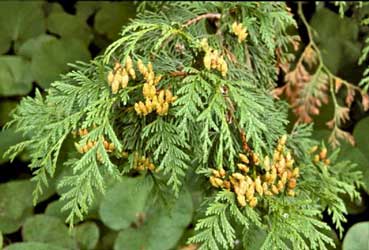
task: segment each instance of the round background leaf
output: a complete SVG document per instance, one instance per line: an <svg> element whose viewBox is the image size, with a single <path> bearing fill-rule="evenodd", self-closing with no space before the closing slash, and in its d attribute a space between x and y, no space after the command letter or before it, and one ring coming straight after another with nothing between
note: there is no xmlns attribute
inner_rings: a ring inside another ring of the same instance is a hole
<svg viewBox="0 0 369 250"><path fill-rule="evenodd" d="M19 229L23 224L25 220L29 217L33 215L33 208L31 207L27 207L23 212L23 214L18 218L14 218L4 217L0 216L1 221L0 222L0 230L2 230L4 234L8 234L13 233L19 230Z"/></svg>
<svg viewBox="0 0 369 250"><path fill-rule="evenodd" d="M369 250L369 222L359 222L361 223L354 224L348 231L344 239L343 244L343 250Z"/></svg>
<svg viewBox="0 0 369 250"><path fill-rule="evenodd" d="M0 230L4 232L4 233L8 233L18 229L20 225L24 218L24 215L28 215L30 213L26 213L26 209L32 208L32 197L33 183L27 180L19 180L5 183L0 185ZM14 225L11 224L14 223Z"/></svg>
<svg viewBox="0 0 369 250"><path fill-rule="evenodd" d="M66 63L73 63L78 60L82 61L86 61L90 59L90 55L86 45L82 42L76 39L61 39L59 40L51 40L46 42L41 45L38 52L33 55L31 65L31 70L34 78L41 87L46 88L55 80L59 79L61 73L64 73L68 71L69 67Z"/></svg>
<svg viewBox="0 0 369 250"><path fill-rule="evenodd" d="M356 144L359 150L367 157L367 158L369 162L369 117L366 117L358 122L355 127L354 130L353 134L356 142Z"/></svg>
<svg viewBox="0 0 369 250"><path fill-rule="evenodd" d="M42 45L50 41L55 41L58 39L53 36L46 34L42 34L38 36L30 39L29 39L24 43L22 45L19 49L19 50L18 54L25 58L26 58L29 60L31 60L33 55L37 53L40 49Z"/></svg>
<svg viewBox="0 0 369 250"><path fill-rule="evenodd" d="M121 250L128 249L126 250L139 249L151 250L153 249L149 248L146 236L151 232L146 232L146 228L143 230L139 230L131 228L127 228L129 229L124 230L119 233L114 245L114 250ZM158 238L157 240L162 240Z"/></svg>
<svg viewBox="0 0 369 250"><path fill-rule="evenodd" d="M36 215L27 219L24 224L22 230L23 241L36 242L47 243L67 248L76 249L76 244L73 238L69 234L67 226L58 218L40 214L41 215Z"/></svg>
<svg viewBox="0 0 369 250"><path fill-rule="evenodd" d="M3 246L3 238L1 230L0 232L0 250L2 250Z"/></svg>
<svg viewBox="0 0 369 250"><path fill-rule="evenodd" d="M188 191L184 189L175 204L170 207L165 207L158 209L154 209L154 212L147 214L147 218L143 225L137 229L131 228L121 231L117 238L114 246L114 250L135 250L139 249L152 250L165 250L172 249L177 243L179 241L184 230L192 220L193 207L191 195Z"/></svg>
<svg viewBox="0 0 369 250"><path fill-rule="evenodd" d="M3 157L5 152L9 149L9 147L18 143L22 141L23 139L22 135L19 133L17 133L13 130L15 129L9 128L11 129L1 130L0 133L0 139L1 137L0 144L0 164L1 164L10 160L9 159Z"/></svg>
<svg viewBox="0 0 369 250"><path fill-rule="evenodd" d="M48 18L47 21L48 30L53 33L59 35L63 38L75 38L80 40L88 46L89 43L93 37L91 29L87 24L86 20L78 16L73 15L62 12L52 12Z"/></svg>
<svg viewBox="0 0 369 250"><path fill-rule="evenodd" d="M85 222L85 223L78 225L75 229L75 238L79 247L79 249L87 250L94 249L96 246L98 242L99 238L99 229L97 225L93 222Z"/></svg>
<svg viewBox="0 0 369 250"><path fill-rule="evenodd" d="M121 30L123 25L127 23L129 19L134 17L136 9L133 2L102 2L101 7L97 13L96 12L94 27L100 34L105 34L109 39L114 40L118 38L119 33Z"/></svg>
<svg viewBox="0 0 369 250"><path fill-rule="evenodd" d="M69 68L68 63L73 63L78 60L81 61L86 61L90 59L90 54L86 45L80 40L72 38L65 38L57 39L48 35L43 35L26 42L19 50L20 50L19 54L28 58L31 60L31 70L33 78L41 87L46 88L55 80L59 79L60 74L67 72Z"/></svg>
<svg viewBox="0 0 369 250"><path fill-rule="evenodd" d="M27 243L16 243L8 246L3 250L71 250L69 249L57 246L50 244L41 243L33 242L29 242Z"/></svg>
<svg viewBox="0 0 369 250"><path fill-rule="evenodd" d="M13 233L19 230L22 225L27 218L33 215L33 208L31 207L27 207L24 211L20 218L16 218L2 217L0 214L0 230L2 230L4 234L8 234Z"/></svg>
<svg viewBox="0 0 369 250"><path fill-rule="evenodd" d="M42 9L43 1L2 1L0 4L0 54L6 52L10 47L11 42L15 41L16 48L25 41L29 38L34 37L45 32L45 26L44 17Z"/></svg>
<svg viewBox="0 0 369 250"><path fill-rule="evenodd" d="M0 126L2 126L6 124L10 119L10 113L16 106L18 102L9 100L2 100L0 103Z"/></svg>
<svg viewBox="0 0 369 250"><path fill-rule="evenodd" d="M98 1L78 1L76 4L76 15L84 20L86 20L100 8L102 2Z"/></svg>
<svg viewBox="0 0 369 250"><path fill-rule="evenodd" d="M149 179L144 177L139 177L137 178L123 178L122 181L118 183L108 191L102 201L99 211L100 217L104 224L113 229L116 230L127 228L137 219L137 214L144 211L146 200L152 187L151 178L149 182Z"/></svg>
<svg viewBox="0 0 369 250"><path fill-rule="evenodd" d="M0 96L9 96L26 95L31 91L32 87L32 76L29 70L30 64L25 60L21 57L17 56L0 56Z"/></svg>
<svg viewBox="0 0 369 250"><path fill-rule="evenodd" d="M44 6L44 11L45 9L46 16L48 16L52 13L64 12L63 6L57 2L47 2Z"/></svg>
<svg viewBox="0 0 369 250"><path fill-rule="evenodd" d="M48 206L47 206L44 214L50 216L59 218L62 221L66 221L67 217L68 217L69 213L68 211L63 211L61 210L62 208L65 204L66 203L60 200L56 200L58 201L54 201L48 204ZM76 221L76 223L80 222L79 217Z"/></svg>
<svg viewBox="0 0 369 250"><path fill-rule="evenodd" d="M100 239L96 248L96 249L101 250L112 250L113 248L114 243L117 237L118 233L117 231L107 230L103 233L101 239Z"/></svg>
<svg viewBox="0 0 369 250"><path fill-rule="evenodd" d="M317 35L315 40L319 47L323 58L324 64L330 69L333 74L337 74L340 69L347 67L355 67L358 59L361 53L361 45L358 41L359 27L358 23L351 19L346 17L342 18L337 14L326 8L321 8L315 12L311 19L310 23Z"/></svg>
<svg viewBox="0 0 369 250"><path fill-rule="evenodd" d="M61 210L64 206L66 202L61 200L57 200L57 201L50 202L47 206L45 211L45 215L49 215L50 216L59 218L62 221L66 221L69 214L69 211L63 211ZM97 211L98 201L99 203L100 199L95 199L91 207L89 207L88 213L82 218L87 219L96 219L98 218ZM76 220L76 224L82 221L77 216Z"/></svg>

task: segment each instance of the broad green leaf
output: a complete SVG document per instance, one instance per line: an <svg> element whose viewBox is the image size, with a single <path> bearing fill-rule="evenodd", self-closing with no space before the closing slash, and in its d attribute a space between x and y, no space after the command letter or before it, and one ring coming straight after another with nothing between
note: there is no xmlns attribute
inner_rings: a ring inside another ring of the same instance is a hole
<svg viewBox="0 0 369 250"><path fill-rule="evenodd" d="M357 41L359 32L359 27L358 23L351 19L346 17L342 18L337 14L325 8L321 8L315 12L310 22L312 28L315 32L315 40L321 51L324 64L331 70L333 74L337 74L339 70L349 66L355 65L361 53L361 44Z"/></svg>
<svg viewBox="0 0 369 250"><path fill-rule="evenodd" d="M32 191L33 185L30 181L26 180L16 180L18 181L13 181L2 184L0 184L0 194L1 192L0 201L0 215L6 218L12 218L16 219L21 217L25 209L32 206Z"/></svg>
<svg viewBox="0 0 369 250"><path fill-rule="evenodd" d="M48 204L48 206L47 206L44 214L50 216L59 218L62 221L66 221L67 217L68 217L69 213L68 211L62 211L62 207L65 205L65 201L60 200L56 200ZM88 213L84 217L84 219L98 219L97 211L100 200L98 196L96 200L89 209ZM76 223L79 223L81 220L78 218L76 218Z"/></svg>
<svg viewBox="0 0 369 250"><path fill-rule="evenodd" d="M118 233L117 231L107 230L106 231L104 234L102 232L102 236L97 245L96 249L101 250L112 250L113 248L114 243L117 237Z"/></svg>
<svg viewBox="0 0 369 250"><path fill-rule="evenodd" d="M64 10L62 5L57 2L47 2L44 7L45 13L46 11L46 16L48 16L52 13L64 13Z"/></svg>
<svg viewBox="0 0 369 250"><path fill-rule="evenodd" d="M68 215L68 211L63 211L61 210L62 208L65 204L65 202L60 200L56 200L58 201L54 201L48 204L48 206L47 206L44 214L49 216L56 217L64 221L67 219ZM79 218L76 222L80 222Z"/></svg>
<svg viewBox="0 0 369 250"><path fill-rule="evenodd" d="M8 161L9 159L3 157L7 149L11 146L22 141L23 139L22 135L20 133L16 133L13 128L11 128L4 130L0 130L0 139L1 137L0 144L0 164L1 164Z"/></svg>
<svg viewBox="0 0 369 250"><path fill-rule="evenodd" d="M69 233L67 226L58 218L40 214L41 215L36 215L27 219L24 224L22 230L23 241L34 242L47 243L62 247L73 249L76 249L76 243Z"/></svg>
<svg viewBox="0 0 369 250"><path fill-rule="evenodd" d="M86 20L75 15L73 15L63 12L53 12L48 16L47 21L47 26L49 31L55 34L59 35L63 38L75 38L80 40L88 46L88 45L93 37L91 29L87 24Z"/></svg>
<svg viewBox="0 0 369 250"><path fill-rule="evenodd" d="M345 250L369 250L369 222L361 222L353 225L348 231L344 239L342 249Z"/></svg>
<svg viewBox="0 0 369 250"><path fill-rule="evenodd" d="M125 178L109 190L107 192L105 196L102 201L99 211L100 216L103 223L112 229L117 230L124 229L130 226L132 222L136 221L138 213L144 212L146 201L152 187L152 182L147 180L149 178L140 177L136 178Z"/></svg>
<svg viewBox="0 0 369 250"><path fill-rule="evenodd" d="M99 229L97 225L93 222L89 221L79 225L75 228L75 238L77 242L79 249L86 250L95 249L99 239Z"/></svg>
<svg viewBox="0 0 369 250"><path fill-rule="evenodd" d="M0 185L0 230L6 233L11 233L17 231L23 223L25 219L31 215L33 211L33 198L32 193L35 188L35 183L30 181L31 180L21 180L11 181ZM52 191L45 190L45 192L40 199L40 202L45 200L52 195Z"/></svg>
<svg viewBox="0 0 369 250"><path fill-rule="evenodd" d="M113 40L117 39L123 25L127 23L129 19L134 17L136 9L133 2L102 2L101 7L96 14L95 18L94 27L99 33L107 35L109 39Z"/></svg>
<svg viewBox="0 0 369 250"><path fill-rule="evenodd" d="M32 208L32 191L34 187L33 183L28 180L18 180L5 183L0 185L0 230L5 233L10 233L16 231L23 222L25 216L29 215L30 208Z"/></svg>
<svg viewBox="0 0 369 250"><path fill-rule="evenodd" d="M68 71L69 67L66 63L73 63L78 60L85 61L90 60L90 55L88 50L86 46L80 41L73 39L59 39L61 40L46 42L48 43L43 44L37 54L34 55L32 59L31 69L35 79L43 88L47 88L52 82L60 78L60 74Z"/></svg>
<svg viewBox="0 0 369 250"><path fill-rule="evenodd" d="M125 230L124 230L119 233L115 243L114 246L114 250L121 250L128 249L126 250L139 249L152 250L148 244L147 239L147 235L151 234L149 233L151 232L146 232L147 228L139 230L133 228L129 228ZM157 238L158 241L161 241L161 239Z"/></svg>
<svg viewBox="0 0 369 250"><path fill-rule="evenodd" d="M354 130L353 134L356 142L356 144L359 150L365 155L369 162L369 117L366 117L358 122L355 127Z"/></svg>
<svg viewBox="0 0 369 250"><path fill-rule="evenodd" d="M42 8L43 1L1 1L0 4L0 54L6 52L10 47L12 41L14 41L16 48L25 41L30 38L34 37L45 32L45 23Z"/></svg>
<svg viewBox="0 0 369 250"><path fill-rule="evenodd" d="M1 230L0 232L0 250L4 249L3 248L3 238Z"/></svg>
<svg viewBox="0 0 369 250"><path fill-rule="evenodd" d="M12 95L13 90L12 87L14 84L14 82L13 75L12 75L10 67L6 64L2 63L0 63L0 96L3 96Z"/></svg>
<svg viewBox="0 0 369 250"><path fill-rule="evenodd" d="M57 246L50 244L41 243L35 242L29 242L25 243L16 243L8 246L3 250L70 250L70 249Z"/></svg>
<svg viewBox="0 0 369 250"><path fill-rule="evenodd" d="M9 100L1 100L0 105L0 126L4 126L10 119L10 113L16 106L18 102Z"/></svg>
<svg viewBox="0 0 369 250"><path fill-rule="evenodd" d="M188 191L184 189L176 202L173 206L154 209L154 212L147 214L147 219L145 220L143 225L137 228L129 228L120 232L117 238L114 246L114 250L135 250L139 249L152 250L166 250L174 248L181 237L184 230L192 220L193 207L191 195Z"/></svg>
<svg viewBox="0 0 369 250"><path fill-rule="evenodd" d="M42 45L51 41L57 41L57 38L53 36L46 34L42 34L38 36L30 39L25 42L19 49L19 50L18 54L28 59L29 60L31 60L33 55L38 53Z"/></svg>
<svg viewBox="0 0 369 250"><path fill-rule="evenodd" d="M4 234L10 234L15 232L18 231L23 224L25 220L29 217L33 215L33 208L31 207L27 207L24 211L20 218L14 219L15 218L10 218L2 217L0 214L0 230L2 230Z"/></svg>
<svg viewBox="0 0 369 250"><path fill-rule="evenodd" d="M45 35L27 41L20 49L20 54L30 58L31 60L31 70L33 78L41 87L46 88L54 81L60 78L60 74L67 72L69 68L68 63L73 63L78 60L82 61L86 61L90 59L90 54L86 45L81 41L77 39L70 39L64 38L58 39Z"/></svg>
<svg viewBox="0 0 369 250"><path fill-rule="evenodd" d="M78 1L76 4L76 15L84 20L86 20L100 8L102 2L100 1Z"/></svg>
<svg viewBox="0 0 369 250"><path fill-rule="evenodd" d="M30 66L29 62L18 56L0 56L0 96L9 96L26 95L31 91L32 87L32 76L29 70Z"/></svg>

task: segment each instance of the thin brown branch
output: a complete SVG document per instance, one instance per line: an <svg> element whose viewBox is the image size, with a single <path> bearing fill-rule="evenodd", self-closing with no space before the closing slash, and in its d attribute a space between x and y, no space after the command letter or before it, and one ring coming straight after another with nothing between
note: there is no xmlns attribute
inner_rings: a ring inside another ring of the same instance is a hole
<svg viewBox="0 0 369 250"><path fill-rule="evenodd" d="M187 21L186 23L181 26L183 27L187 27L193 24L198 22L203 19L219 19L221 18L221 14L217 13L205 13L207 14L203 14L196 17Z"/></svg>
<svg viewBox="0 0 369 250"><path fill-rule="evenodd" d="M224 47L224 51L227 57L232 63L239 64L239 62L238 62L236 57L228 48Z"/></svg>
<svg viewBox="0 0 369 250"><path fill-rule="evenodd" d="M171 72L170 75L174 77L186 76L189 74L187 72L183 71L173 71L175 72Z"/></svg>

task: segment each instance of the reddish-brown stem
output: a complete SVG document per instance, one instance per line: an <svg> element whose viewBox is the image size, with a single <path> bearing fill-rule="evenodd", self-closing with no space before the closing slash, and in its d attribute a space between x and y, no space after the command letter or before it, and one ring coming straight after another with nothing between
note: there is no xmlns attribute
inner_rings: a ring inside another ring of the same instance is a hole
<svg viewBox="0 0 369 250"><path fill-rule="evenodd" d="M186 76L189 74L187 72L183 71L173 71L175 72L171 72L170 75L174 77Z"/></svg>
<svg viewBox="0 0 369 250"><path fill-rule="evenodd" d="M198 22L203 19L219 19L221 18L221 14L217 13L205 13L207 14L203 14L196 17L187 21L186 23L182 25L183 27L187 27L193 24Z"/></svg>

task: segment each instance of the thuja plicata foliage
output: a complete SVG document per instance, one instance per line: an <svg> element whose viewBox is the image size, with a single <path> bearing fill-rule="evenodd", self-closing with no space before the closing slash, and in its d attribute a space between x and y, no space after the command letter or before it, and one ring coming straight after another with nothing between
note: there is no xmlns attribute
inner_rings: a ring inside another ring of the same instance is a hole
<svg viewBox="0 0 369 250"><path fill-rule="evenodd" d="M352 199L360 199L357 187L361 185L361 173L355 170L354 163L336 161L338 151L328 152L325 146L311 139L311 125L295 125L290 133L286 132L288 104L273 97L277 74L275 49L285 47L294 39L285 32L288 27L296 25L288 8L281 2L168 2L159 4L154 2L140 5L140 14L123 29L118 40L111 44L104 54L87 63L76 63L73 70L51 85L44 96L37 91L35 98L25 97L13 113L13 120L8 124L24 134L26 140L10 148L7 154L12 158L25 149L30 152L31 162L29 166L34 174L33 181L37 183L34 196L37 200L59 167L72 169L70 176L64 176L59 185L65 190L61 197L65 204L63 210L68 211L67 223L72 225L86 214L97 192L104 193L107 181L125 175L141 175L153 180L159 192L168 196L178 197L185 185L200 181L203 185L204 200L197 212L194 234L187 240L203 250L233 249L238 241L246 247L253 243L255 232L266 232L266 237L260 249L325 249L334 244L329 235L330 228L322 219L322 211L327 211L341 237L347 211L341 197L346 194ZM68 140L74 141L75 149L68 154L68 160L61 160L60 154ZM188 178L190 173L198 178Z"/></svg>

